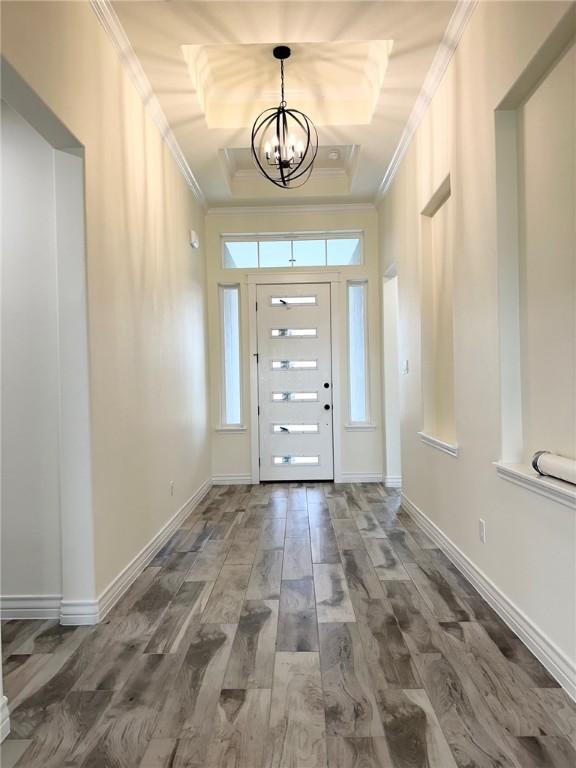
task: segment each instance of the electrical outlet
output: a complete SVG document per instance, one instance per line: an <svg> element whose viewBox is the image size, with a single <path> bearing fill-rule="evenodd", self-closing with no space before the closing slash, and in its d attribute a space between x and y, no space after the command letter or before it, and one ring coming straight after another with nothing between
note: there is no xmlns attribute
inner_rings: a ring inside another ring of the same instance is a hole
<svg viewBox="0 0 576 768"><path fill-rule="evenodd" d="M170 481L170 496L173 496L174 494L174 481Z"/></svg>
<svg viewBox="0 0 576 768"><path fill-rule="evenodd" d="M479 536L480 540L484 545L486 542L486 524L484 520L483 519L479 519Z"/></svg>

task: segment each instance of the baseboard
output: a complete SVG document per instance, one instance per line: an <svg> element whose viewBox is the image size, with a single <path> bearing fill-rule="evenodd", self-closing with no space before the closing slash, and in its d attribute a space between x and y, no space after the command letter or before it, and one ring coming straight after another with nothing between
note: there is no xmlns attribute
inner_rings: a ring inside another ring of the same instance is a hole
<svg viewBox="0 0 576 768"><path fill-rule="evenodd" d="M19 619L59 619L60 613L61 595L4 595L0 597L0 619L4 620Z"/></svg>
<svg viewBox="0 0 576 768"><path fill-rule="evenodd" d="M251 474L240 474L238 475L215 475L212 479L212 485L239 485L252 484L252 478Z"/></svg>
<svg viewBox="0 0 576 768"><path fill-rule="evenodd" d="M528 616L509 599L439 528L435 523L431 520L404 494L402 494L402 506L412 518L438 546L451 561L466 577L502 619L518 636L566 691L570 697L576 700L576 664L530 620Z"/></svg>
<svg viewBox="0 0 576 768"><path fill-rule="evenodd" d="M67 626L89 626L97 624L101 618L100 611L99 600L88 600L84 601L78 600L62 600L60 611L60 624Z"/></svg>
<svg viewBox="0 0 576 768"><path fill-rule="evenodd" d="M384 478L382 473L363 473L341 472L337 483L348 483L352 484L357 483L370 483L383 482Z"/></svg>
<svg viewBox="0 0 576 768"><path fill-rule="evenodd" d="M0 742L2 742L8 735L10 731L10 724L9 711L8 704L6 696L0 696Z"/></svg>
<svg viewBox="0 0 576 768"><path fill-rule="evenodd" d="M207 479L193 495L159 531L108 586L101 594L97 601L97 617L95 623L102 620L111 609L120 599L181 524L204 498L212 486L212 482ZM84 603L76 601L69 603L71 610L75 610L78 616L87 615L93 607L91 601Z"/></svg>
<svg viewBox="0 0 576 768"><path fill-rule="evenodd" d="M401 476L384 476L384 485L389 488L393 488L394 489L402 487L402 480Z"/></svg>

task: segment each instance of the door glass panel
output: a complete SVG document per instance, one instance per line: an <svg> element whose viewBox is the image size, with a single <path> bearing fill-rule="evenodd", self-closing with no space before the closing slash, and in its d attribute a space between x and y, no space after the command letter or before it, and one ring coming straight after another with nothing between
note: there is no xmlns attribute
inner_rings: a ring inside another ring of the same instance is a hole
<svg viewBox="0 0 576 768"><path fill-rule="evenodd" d="M306 369L310 370L317 369L317 360L274 360L272 363L272 369L277 370L283 370Z"/></svg>
<svg viewBox="0 0 576 768"><path fill-rule="evenodd" d="M339 238L337 239L327 239L327 264L330 266L341 266L361 264L360 238Z"/></svg>
<svg viewBox="0 0 576 768"><path fill-rule="evenodd" d="M291 433L300 434L310 434L319 432L319 424L273 424L273 432L283 434L293 434Z"/></svg>
<svg viewBox="0 0 576 768"><path fill-rule="evenodd" d="M221 286L222 355L224 395L223 404L222 423L228 425L241 424L241 378L239 300L239 286Z"/></svg>
<svg viewBox="0 0 576 768"><path fill-rule="evenodd" d="M272 392L272 400L276 402L282 401L291 402L307 402L318 401L318 392Z"/></svg>
<svg viewBox="0 0 576 768"><path fill-rule="evenodd" d="M293 240L293 252L294 266L302 267L303 266L326 266L326 241L323 239L319 240Z"/></svg>
<svg viewBox="0 0 576 768"><path fill-rule="evenodd" d="M259 260L259 265L261 268L284 267L292 267L292 243L288 240L282 240L280 241L260 241L259 246L260 251Z"/></svg>
<svg viewBox="0 0 576 768"><path fill-rule="evenodd" d="M271 329L271 335L273 338L308 337L308 338L317 337L317 329L313 328L279 328L277 329Z"/></svg>
<svg viewBox="0 0 576 768"><path fill-rule="evenodd" d="M350 418L353 423L359 423L367 421L367 367L366 344L366 283L349 283L348 288L348 336L349 392L350 401L349 406Z"/></svg>
<svg viewBox="0 0 576 768"><path fill-rule="evenodd" d="M258 243L255 241L227 241L224 245L224 268L258 268Z"/></svg>
<svg viewBox="0 0 576 768"><path fill-rule="evenodd" d="M273 463L276 465L319 465L319 456L273 456Z"/></svg>
<svg viewBox="0 0 576 768"><path fill-rule="evenodd" d="M286 306L311 305L317 305L317 296L284 296L282 297L271 297L271 303L273 306L282 305Z"/></svg>

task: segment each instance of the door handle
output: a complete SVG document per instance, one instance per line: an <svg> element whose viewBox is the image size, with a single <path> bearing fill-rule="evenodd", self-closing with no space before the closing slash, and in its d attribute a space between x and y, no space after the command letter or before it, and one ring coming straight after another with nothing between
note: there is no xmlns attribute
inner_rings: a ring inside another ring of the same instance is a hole
<svg viewBox="0 0 576 768"><path fill-rule="evenodd" d="M331 406L329 404L325 404L324 406L324 410L330 410Z"/></svg>
<svg viewBox="0 0 576 768"><path fill-rule="evenodd" d="M323 384L324 388L328 389L330 385L329 382L326 382Z"/></svg>

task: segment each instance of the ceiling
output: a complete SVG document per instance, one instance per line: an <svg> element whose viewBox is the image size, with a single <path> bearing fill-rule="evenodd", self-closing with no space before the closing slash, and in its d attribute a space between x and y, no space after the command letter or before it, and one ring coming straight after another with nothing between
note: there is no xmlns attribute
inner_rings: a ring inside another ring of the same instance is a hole
<svg viewBox="0 0 576 768"><path fill-rule="evenodd" d="M371 203L384 177L456 5L455 0L398 2L383 0L373 2L324 0L280 2L266 0L218 1L123 0L112 4L189 165L211 207L303 203ZM290 45L293 56L285 63L287 104L303 111L316 123L319 136L319 153L312 177L303 187L291 190L278 189L257 173L249 151L251 125L260 112L279 103L279 67L271 52L277 43Z"/></svg>

